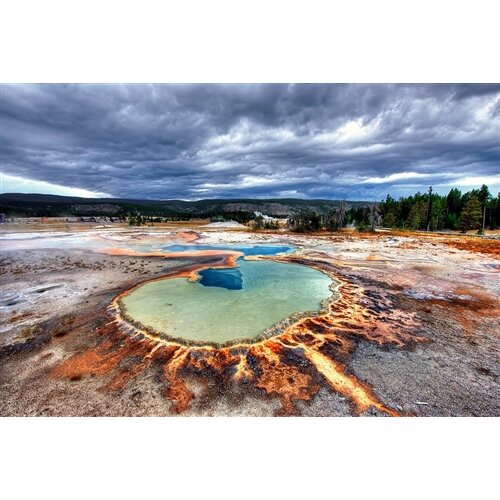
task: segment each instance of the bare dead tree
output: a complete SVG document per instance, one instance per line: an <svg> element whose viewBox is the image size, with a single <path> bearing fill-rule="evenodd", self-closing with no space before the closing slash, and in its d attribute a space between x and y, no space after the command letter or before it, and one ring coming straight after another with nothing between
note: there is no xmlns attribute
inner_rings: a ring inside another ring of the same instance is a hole
<svg viewBox="0 0 500 500"><path fill-rule="evenodd" d="M369 216L370 230L375 231L376 226L380 225L381 221L381 214L378 205L374 204L370 206Z"/></svg>
<svg viewBox="0 0 500 500"><path fill-rule="evenodd" d="M428 203L426 217L426 231L429 231L430 229L431 220L433 204L432 196L433 190L432 186L429 187L428 196Z"/></svg>
<svg viewBox="0 0 500 500"><path fill-rule="evenodd" d="M342 201L337 211L336 216L336 224L338 229L340 230L344 227L346 212L346 202Z"/></svg>

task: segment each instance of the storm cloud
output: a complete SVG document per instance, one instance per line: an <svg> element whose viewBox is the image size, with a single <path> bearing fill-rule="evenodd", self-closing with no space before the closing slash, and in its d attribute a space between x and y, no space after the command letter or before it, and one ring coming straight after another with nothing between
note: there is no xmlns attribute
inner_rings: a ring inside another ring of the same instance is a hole
<svg viewBox="0 0 500 500"><path fill-rule="evenodd" d="M466 189L487 183L493 191L500 189L500 85L360 85L351 84L239 85L1 85L1 168L4 175L2 191L33 191L36 186L45 191L73 194L99 194L127 198L182 199L252 197L291 197L363 200L379 200L389 193L395 196L426 190L431 184L437 192L445 192L454 186Z"/></svg>

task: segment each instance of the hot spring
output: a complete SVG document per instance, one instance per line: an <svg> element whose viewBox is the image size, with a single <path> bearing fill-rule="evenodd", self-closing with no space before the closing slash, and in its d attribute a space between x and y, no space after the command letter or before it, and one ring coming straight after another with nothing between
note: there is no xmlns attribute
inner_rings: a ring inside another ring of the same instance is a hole
<svg viewBox="0 0 500 500"><path fill-rule="evenodd" d="M267 255L273 255L293 252L295 248L291 246L263 245L216 245L194 244L192 245L170 245L163 247L163 250L170 252L197 251L210 250L228 250L241 252L244 256Z"/></svg>
<svg viewBox="0 0 500 500"><path fill-rule="evenodd" d="M198 343L221 344L242 340L251 341L264 331L296 313L316 312L321 309L321 303L332 295L330 277L321 271L302 265L268 261L238 260L236 269L207 269L200 272L200 280L191 283L184 277L162 279L141 285L133 289L119 300L126 318L162 336Z"/></svg>

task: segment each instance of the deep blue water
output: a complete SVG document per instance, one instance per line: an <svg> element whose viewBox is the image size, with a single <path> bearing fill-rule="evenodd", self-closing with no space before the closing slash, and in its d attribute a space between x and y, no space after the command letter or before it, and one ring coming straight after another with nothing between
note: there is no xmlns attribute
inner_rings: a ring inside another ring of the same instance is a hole
<svg viewBox="0 0 500 500"><path fill-rule="evenodd" d="M293 252L296 248L289 246L255 245L251 246L230 245L226 246L201 245L169 245L162 249L172 252L194 251L201 250L231 250L241 252L246 256L255 255L273 255L281 253L288 253ZM207 269L200 272L201 278L199 282L203 286L224 288L230 290L241 290L243 286L242 274L237 267L232 269Z"/></svg>
<svg viewBox="0 0 500 500"><path fill-rule="evenodd" d="M199 283L204 286L218 287L225 288L229 290L241 290L243 287L243 282L242 275L239 269L234 268L232 269L208 269L204 270L199 273L201 277Z"/></svg>
<svg viewBox="0 0 500 500"><path fill-rule="evenodd" d="M245 256L256 255L273 255L281 253L289 253L294 251L294 248L289 246L267 246L263 245L245 246L230 245L226 246L198 245L172 245L164 247L164 250L175 252L203 250L230 250L242 252Z"/></svg>

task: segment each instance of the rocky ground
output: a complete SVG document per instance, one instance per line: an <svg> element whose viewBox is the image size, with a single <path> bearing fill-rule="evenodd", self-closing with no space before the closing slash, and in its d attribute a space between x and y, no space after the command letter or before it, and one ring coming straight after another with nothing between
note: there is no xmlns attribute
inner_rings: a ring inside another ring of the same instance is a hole
<svg viewBox="0 0 500 500"><path fill-rule="evenodd" d="M259 234L244 231L207 228L199 234L203 243L277 243L297 246L296 256L307 260L310 265L323 266L359 291L359 303L369 312L371 328L397 336L397 317L412 317L413 336L423 341L395 343L382 341L368 332L351 324L345 336L350 346L349 355L337 357L345 376L371 391L377 400L401 415L434 416L500 416L500 261L497 252L500 241L488 242L488 248L476 242L470 250L461 238L456 245L444 238L380 234L376 236ZM138 282L218 260L211 255L169 259L136 255L107 255L84 248L43 248L33 241L25 246L2 245L0 268L1 291L0 302L0 416L48 415L86 415L160 416L176 414L172 397L164 397L170 389L160 363L152 363L147 370L136 370L137 353L131 351L113 365L123 374L133 372L133 376L115 390L108 390L113 374L95 362L91 371L76 370L77 376L53 376L69 360L93 362L93 347L103 342L102 326L108 321L108 306L117 294ZM186 375L185 383L192 396L181 415L232 415L265 416L280 412L281 387L269 391L269 384L250 383L228 384L227 379L208 369L202 379ZM328 379L328 370L313 371L304 360L288 357L285 361L307 377L309 388L292 399L294 414L310 416L383 415L381 411L371 407L356 413L354 401ZM115 240L126 247L120 236L129 230L115 230ZM136 233L134 241L146 240L152 236ZM127 342L126 338L112 348L119 352ZM355 315L344 321L357 322Z"/></svg>

